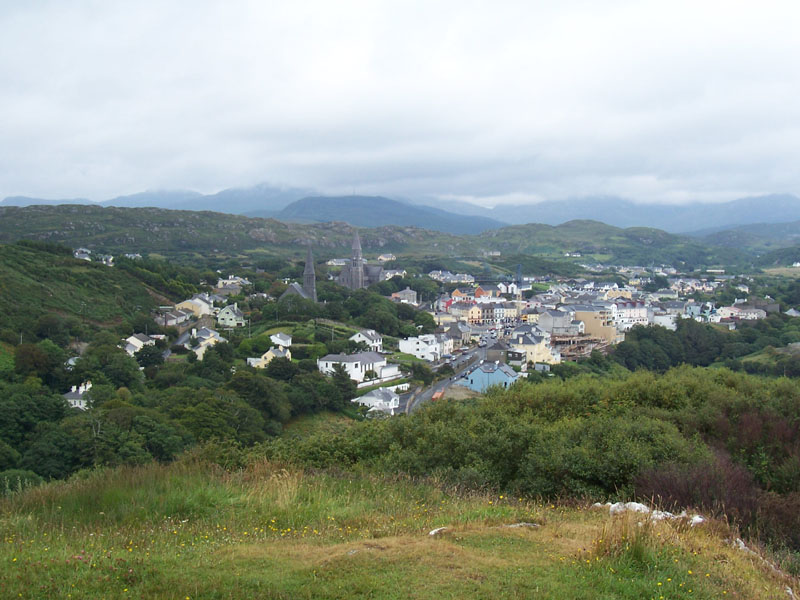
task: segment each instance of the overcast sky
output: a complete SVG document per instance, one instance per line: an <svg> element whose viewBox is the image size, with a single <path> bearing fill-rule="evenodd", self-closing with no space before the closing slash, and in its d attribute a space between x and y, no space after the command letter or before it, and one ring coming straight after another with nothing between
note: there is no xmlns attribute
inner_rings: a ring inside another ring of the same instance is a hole
<svg viewBox="0 0 800 600"><path fill-rule="evenodd" d="M265 182L314 188L327 193L377 193L412 198L425 196L471 200L485 205L606 194L647 202L718 201L767 192L800 192L800 2L704 1L469 2L288 1L33 1L0 0L0 196L25 195L49 198L83 197L98 200L149 189L184 188L207 192Z"/></svg>

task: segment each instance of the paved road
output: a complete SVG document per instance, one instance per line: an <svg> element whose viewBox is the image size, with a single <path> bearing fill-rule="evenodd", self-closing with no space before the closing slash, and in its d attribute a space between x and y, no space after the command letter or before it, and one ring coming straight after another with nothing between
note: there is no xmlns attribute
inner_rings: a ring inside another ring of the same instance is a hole
<svg viewBox="0 0 800 600"><path fill-rule="evenodd" d="M466 372L471 365L480 360L485 360L486 356L486 347L482 348L474 348L468 353L460 356L453 364L455 375L436 383L430 387L414 395L401 400L400 409L409 414L418 408L422 403L430 401L432 397L436 392L445 390L459 380Z"/></svg>

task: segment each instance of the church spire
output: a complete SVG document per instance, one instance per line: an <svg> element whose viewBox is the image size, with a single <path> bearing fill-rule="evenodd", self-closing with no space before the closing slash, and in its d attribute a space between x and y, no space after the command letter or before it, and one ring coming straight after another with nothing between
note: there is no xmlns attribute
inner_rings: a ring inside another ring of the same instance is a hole
<svg viewBox="0 0 800 600"><path fill-rule="evenodd" d="M350 269L350 288L356 290L365 287L364 264L360 240L357 229L354 235L352 247L352 255Z"/></svg>
<svg viewBox="0 0 800 600"><path fill-rule="evenodd" d="M354 234L354 237L352 245L353 256L354 260L355 258L362 259L362 250L359 235L357 229Z"/></svg>
<svg viewBox="0 0 800 600"><path fill-rule="evenodd" d="M303 288L311 300L317 303L316 282L314 264L310 245L307 250L307 254L303 276Z"/></svg>

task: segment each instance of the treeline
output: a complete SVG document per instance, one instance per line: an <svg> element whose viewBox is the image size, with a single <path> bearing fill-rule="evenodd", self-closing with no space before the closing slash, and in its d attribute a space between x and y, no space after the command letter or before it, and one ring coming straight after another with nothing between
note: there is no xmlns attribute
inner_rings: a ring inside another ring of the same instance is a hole
<svg viewBox="0 0 800 600"><path fill-rule="evenodd" d="M355 384L342 369L329 378L318 372L315 361L293 363L285 359L274 359L265 371L235 366L235 351L231 344L221 343L207 350L202 361L193 360L164 364L162 350L148 345L132 358L117 346L118 341L112 333L99 334L74 365L66 365L64 351L49 340L17 346L13 371L0 380L0 471L23 470L25 479L65 477L79 469L99 465L135 464L150 460L169 461L189 446L219 438L246 447L280 433L283 424L295 415L320 411L349 409L356 392ZM59 390L91 381L93 387L84 395L91 408L85 411L69 408Z"/></svg>
<svg viewBox="0 0 800 600"><path fill-rule="evenodd" d="M359 424L339 434L324 433L301 440L273 439L256 450L271 458L295 462L311 467L353 466L434 478L471 489L485 488L549 498L578 497L596 499L654 499L667 507L692 506L711 514L726 514L749 531L765 536L773 542L800 549L800 514L790 509L800 503L800 389L788 379L761 379L727 370L683 367L662 375L640 372L616 378L583 375L564 382L520 383L507 390L492 390L486 397L470 402L436 402L409 417Z"/></svg>
<svg viewBox="0 0 800 600"><path fill-rule="evenodd" d="M648 327L638 326L626 333L625 341L619 344L610 355L613 360L631 370L642 368L659 372L683 364L695 366L708 366L715 363L723 364L735 370L752 369L751 363L740 361L741 357L760 351L768 347L781 348L791 343L800 342L800 320L779 313L762 320L739 323L736 331L728 331L690 319L678 320L676 332L660 327ZM800 358L788 354L783 357L775 374L800 375Z"/></svg>

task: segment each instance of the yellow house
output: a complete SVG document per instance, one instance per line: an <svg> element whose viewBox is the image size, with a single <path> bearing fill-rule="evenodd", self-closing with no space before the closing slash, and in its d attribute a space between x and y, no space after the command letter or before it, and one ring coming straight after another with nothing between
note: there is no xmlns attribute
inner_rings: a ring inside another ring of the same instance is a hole
<svg viewBox="0 0 800 600"><path fill-rule="evenodd" d="M608 300L620 298L631 299L632 297L632 291L625 289L609 289L605 296L605 299Z"/></svg>
<svg viewBox="0 0 800 600"><path fill-rule="evenodd" d="M264 353L261 357L255 358L247 358L247 365L256 368L264 368L275 358L286 358L291 360L291 352L289 348L277 347L279 348L270 347L268 351Z"/></svg>
<svg viewBox="0 0 800 600"><path fill-rule="evenodd" d="M197 295L174 306L177 309L192 312L197 317L208 315L213 313L213 302L200 295Z"/></svg>
<svg viewBox="0 0 800 600"><path fill-rule="evenodd" d="M473 324L477 324L481 322L482 318L482 311L480 306L476 304L471 306L467 313L467 319L469 323Z"/></svg>
<svg viewBox="0 0 800 600"><path fill-rule="evenodd" d="M512 302L504 302L503 306L505 310L505 318L510 319L517 319L519 315L519 307L516 303Z"/></svg>
<svg viewBox="0 0 800 600"><path fill-rule="evenodd" d="M604 307L588 306L577 306L572 308L574 309L574 318L583 322L585 326L585 333L594 337L603 339L610 344L615 344L624 340L624 335L619 333L613 320L613 316L611 310Z"/></svg>
<svg viewBox="0 0 800 600"><path fill-rule="evenodd" d="M560 354L552 348L545 337L526 334L520 334L509 339L509 345L515 350L526 353L526 363L538 363L557 364L561 362Z"/></svg>

